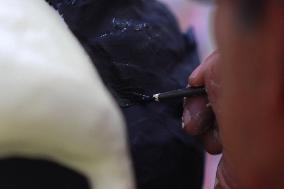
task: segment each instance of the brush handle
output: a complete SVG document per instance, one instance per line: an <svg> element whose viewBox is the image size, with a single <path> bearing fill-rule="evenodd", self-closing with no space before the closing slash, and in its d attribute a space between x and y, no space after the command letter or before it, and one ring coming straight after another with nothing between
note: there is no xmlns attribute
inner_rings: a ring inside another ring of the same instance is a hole
<svg viewBox="0 0 284 189"><path fill-rule="evenodd" d="M157 94L153 96L155 99L155 101L161 101L169 99L180 98L188 97L201 96L207 95L205 87L188 87L190 88L181 89L170 91L163 93Z"/></svg>

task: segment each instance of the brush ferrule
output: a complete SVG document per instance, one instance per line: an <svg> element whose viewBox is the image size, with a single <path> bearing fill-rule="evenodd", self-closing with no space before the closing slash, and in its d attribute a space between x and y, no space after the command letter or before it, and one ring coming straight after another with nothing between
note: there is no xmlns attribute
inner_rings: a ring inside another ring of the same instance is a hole
<svg viewBox="0 0 284 189"><path fill-rule="evenodd" d="M157 102L159 102L159 95L161 94L156 94L154 95L153 96L154 100Z"/></svg>

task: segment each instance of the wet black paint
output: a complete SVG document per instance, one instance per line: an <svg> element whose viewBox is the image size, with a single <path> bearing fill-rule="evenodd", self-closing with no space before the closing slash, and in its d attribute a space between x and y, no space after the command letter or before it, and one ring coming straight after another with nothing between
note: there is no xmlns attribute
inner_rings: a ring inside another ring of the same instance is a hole
<svg viewBox="0 0 284 189"><path fill-rule="evenodd" d="M153 94L182 88L186 86L188 76L199 63L193 31L189 30L186 34L182 34L175 19L169 10L162 4L154 0L78 0L73 2L61 0L50 0L51 5L56 8L71 30L87 51L105 84L120 106L127 123L127 128L131 153L137 182L138 189L199 189L202 185L204 152L193 138L183 133L181 125L182 100L175 100L164 103L142 103L146 99Z"/></svg>

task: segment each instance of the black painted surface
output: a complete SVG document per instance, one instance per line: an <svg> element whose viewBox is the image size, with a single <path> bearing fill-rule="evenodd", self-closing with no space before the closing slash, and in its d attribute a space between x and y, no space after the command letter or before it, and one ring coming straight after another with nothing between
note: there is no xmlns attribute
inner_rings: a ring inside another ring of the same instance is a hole
<svg viewBox="0 0 284 189"><path fill-rule="evenodd" d="M90 189L87 178L75 171L65 167L59 164L49 161L36 159L16 158L10 158L6 159L0 159L0 188L3 189Z"/></svg>
<svg viewBox="0 0 284 189"><path fill-rule="evenodd" d="M182 102L177 100L166 103L155 104L141 103L135 94L146 95L186 87L187 77L199 63L193 32L189 30L188 34L182 34L174 17L164 5L154 0L55 0L49 0L50 4L55 7L89 54L106 85L118 102L126 119L129 138L129 142L135 170L138 189L200 189L203 176L204 152L193 138L184 134L181 128L181 120Z"/></svg>

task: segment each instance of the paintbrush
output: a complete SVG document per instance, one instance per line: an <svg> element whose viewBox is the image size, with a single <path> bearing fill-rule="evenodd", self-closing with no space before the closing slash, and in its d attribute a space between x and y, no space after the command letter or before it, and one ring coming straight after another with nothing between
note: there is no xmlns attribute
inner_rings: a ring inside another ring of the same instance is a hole
<svg viewBox="0 0 284 189"><path fill-rule="evenodd" d="M174 90L166 92L160 93L155 94L151 96L139 94L140 93L132 93L132 95L134 95L141 100L138 101L143 102L154 102L152 101L160 102L169 100L173 99L182 98L187 98L201 96L205 96L207 95L205 87L189 87L187 88Z"/></svg>
<svg viewBox="0 0 284 189"><path fill-rule="evenodd" d="M166 92L155 94L154 93L153 97L152 97L154 101L159 102L168 100L178 98L187 98L199 96L203 96L207 95L205 87L187 87L189 88L180 89Z"/></svg>

